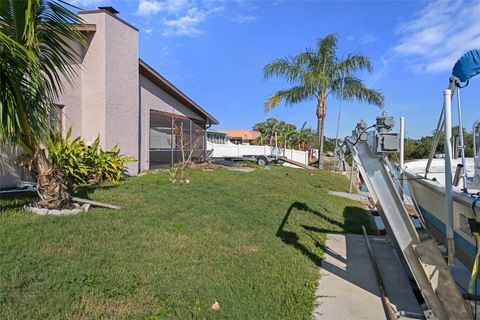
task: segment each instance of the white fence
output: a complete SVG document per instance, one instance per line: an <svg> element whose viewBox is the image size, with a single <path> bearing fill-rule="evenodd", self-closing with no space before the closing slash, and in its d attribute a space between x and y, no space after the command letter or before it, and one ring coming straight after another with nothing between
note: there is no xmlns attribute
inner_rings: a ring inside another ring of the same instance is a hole
<svg viewBox="0 0 480 320"><path fill-rule="evenodd" d="M227 144L215 144L207 141L207 148L212 158L230 158L241 157L245 155L271 155L284 156L289 159L299 162L303 164L308 165L309 161L307 151L302 151L290 149L277 148L266 146L245 145Z"/></svg>

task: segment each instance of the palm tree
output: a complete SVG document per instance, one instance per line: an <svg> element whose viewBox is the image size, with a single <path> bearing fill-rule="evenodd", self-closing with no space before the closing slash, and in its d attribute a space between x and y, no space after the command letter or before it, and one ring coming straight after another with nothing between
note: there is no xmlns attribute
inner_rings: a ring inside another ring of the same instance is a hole
<svg viewBox="0 0 480 320"><path fill-rule="evenodd" d="M76 73L76 66L79 60L72 47L73 42L85 45L85 39L74 25L82 23L80 18L63 5L63 1L33 0L0 0L0 145L15 155L23 151L23 163L37 181L37 189L40 197L39 206L50 208L62 208L70 205L70 199L65 189L62 176L58 168L48 160L43 144L51 129L50 120L55 111L55 103L62 92L64 83L73 79Z"/></svg>
<svg viewBox="0 0 480 320"><path fill-rule="evenodd" d="M324 143L323 139L324 133L324 121L327 109L327 98L332 95L339 99L351 100L355 99L382 107L384 102L384 95L379 91L367 88L359 78L353 75L355 71L366 70L372 73L372 64L368 58L359 54L350 54L342 59L336 58L337 42L336 35L332 34L318 40L315 49L310 48L292 57L280 58L265 66L263 70L265 79L273 77L285 77L294 87L279 91L269 97L264 106L266 112L283 102L287 105L292 105L307 100L316 100L317 129L319 149L319 158L318 167L322 168L322 155Z"/></svg>
<svg viewBox="0 0 480 320"><path fill-rule="evenodd" d="M307 122L304 122L301 127L298 131L295 138L296 143L299 150L304 150L305 148L305 144L309 142L308 139L308 132L306 126Z"/></svg>

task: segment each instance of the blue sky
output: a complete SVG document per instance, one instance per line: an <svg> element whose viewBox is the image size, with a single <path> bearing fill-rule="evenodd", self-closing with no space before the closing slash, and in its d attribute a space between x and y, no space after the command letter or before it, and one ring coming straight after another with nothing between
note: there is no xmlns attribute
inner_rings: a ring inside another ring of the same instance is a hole
<svg viewBox="0 0 480 320"><path fill-rule="evenodd" d="M163 75L220 121L218 128L240 129L249 128L255 123L272 116L300 126L305 120L312 128L316 126L315 103L311 101L288 107L281 105L267 114L262 109L266 99L277 90L287 88L288 84L281 79L263 80L262 67L276 58L293 55L308 47L314 46L317 39L331 33L336 33L339 40L338 54L359 52L370 57L374 65L373 74L358 74L368 86L381 90L386 96L385 110L396 117L405 116L407 136L414 137L430 134L436 125L442 102L442 92L446 88L453 64L465 51L480 47L480 2L442 1L423 2L419 1L259 1L235 0L226 1L160 0L74 0L77 6L87 9L110 4L120 11L119 16L140 29L140 56ZM340 137L349 134L358 120L364 119L370 124L380 112L376 107L356 102L342 102L342 119L340 127ZM480 80L473 79L472 83L462 91L462 102L466 127L470 130L472 124L480 116L479 99ZM330 137L335 136L339 102L329 98L325 134Z"/></svg>

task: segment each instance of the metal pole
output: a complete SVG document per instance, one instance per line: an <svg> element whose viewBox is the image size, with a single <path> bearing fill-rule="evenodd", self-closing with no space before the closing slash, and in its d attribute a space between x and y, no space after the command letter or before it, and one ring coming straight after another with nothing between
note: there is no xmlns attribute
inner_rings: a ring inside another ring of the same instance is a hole
<svg viewBox="0 0 480 320"><path fill-rule="evenodd" d="M451 138L452 133L451 122L451 97L452 93L450 89L444 90L444 126L445 140L444 144L445 156L445 205L447 213L446 226L446 232L448 256L448 264L450 267L454 265L455 250L454 243L453 220L453 208L452 185L452 176L451 157L452 153Z"/></svg>
<svg viewBox="0 0 480 320"><path fill-rule="evenodd" d="M380 291L383 304L385 309L388 316L388 320L395 320L396 318L385 287L377 262L375 255L368 236L364 225L362 225L362 230L364 237L365 242L374 271L378 286Z"/></svg>
<svg viewBox="0 0 480 320"><path fill-rule="evenodd" d="M277 133L275 130L275 149L278 150L278 144L277 137Z"/></svg>
<svg viewBox="0 0 480 320"><path fill-rule="evenodd" d="M404 117L400 117L400 169L399 167L400 173L400 194L403 201L404 197L403 188L404 184L403 181L404 161L404 141L405 137L404 124L405 119Z"/></svg>
<svg viewBox="0 0 480 320"><path fill-rule="evenodd" d="M349 190L350 195L352 193L353 181L353 173L356 163L353 159L352 162L352 163L350 175Z"/></svg>
<svg viewBox="0 0 480 320"><path fill-rule="evenodd" d="M442 109L437 126L431 151L429 157L426 167L425 172L425 178L427 177L431 164L432 161L441 135L440 131L444 126L444 108L442 108ZM450 98L454 93L456 88L456 78L452 76L450 79L449 85L448 89L451 90L451 94Z"/></svg>
<svg viewBox="0 0 480 320"><path fill-rule="evenodd" d="M339 128L341 116L342 103L343 99L344 83L344 76L342 71L342 80L341 95L339 103L339 109L337 121L337 128L336 133L335 144L334 153L335 151L334 157L337 157L338 151L338 144ZM332 171L336 171L336 163L334 160L334 170ZM340 162L340 157L338 154L338 163L339 161ZM339 168L340 167L340 163L339 164Z"/></svg>
<svg viewBox="0 0 480 320"><path fill-rule="evenodd" d="M463 179L463 192L467 192L467 173L466 169L465 150L464 140L463 129L463 124L461 107L461 103L460 88L458 88L457 91L457 101L458 115L459 127L460 147L459 145L463 169L462 173Z"/></svg>
<svg viewBox="0 0 480 320"><path fill-rule="evenodd" d="M429 172L430 166L436 151L437 146L440 138L442 128L444 127L444 110L442 107L442 109L437 126L435 133L434 139L431 151L430 152L428 161L426 166L425 173L425 178L426 178Z"/></svg>

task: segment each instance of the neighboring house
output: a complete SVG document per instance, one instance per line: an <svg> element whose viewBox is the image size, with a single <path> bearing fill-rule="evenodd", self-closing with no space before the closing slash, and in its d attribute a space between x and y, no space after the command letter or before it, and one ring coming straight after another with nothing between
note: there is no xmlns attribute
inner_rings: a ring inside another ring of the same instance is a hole
<svg viewBox="0 0 480 320"><path fill-rule="evenodd" d="M228 135L230 141L235 144L252 144L254 140L260 137L260 132L252 130L217 130L218 132L227 134L227 137Z"/></svg>
<svg viewBox="0 0 480 320"><path fill-rule="evenodd" d="M77 14L86 22L78 27L86 36L88 45L85 49L79 45L75 47L80 57L78 75L71 85L67 84L64 93L58 101L60 115L58 126L65 132L72 125L73 137L80 136L91 142L99 135L103 149L109 149L117 143L122 153L134 157L137 161L128 165L129 175L135 175L142 171L166 165L170 166L181 159L181 150L192 158L201 160L206 158L206 129L218 121L146 63L139 59L138 40L138 29L117 16L117 11L110 7L96 10L81 11ZM17 169L8 169L0 179L0 189L14 187L23 177L23 173ZM181 131L183 139L179 139ZM182 149L180 141L184 141Z"/></svg>
<svg viewBox="0 0 480 320"><path fill-rule="evenodd" d="M229 143L228 135L226 133L215 131L217 130L207 130L207 141L212 143L219 144L225 144Z"/></svg>

